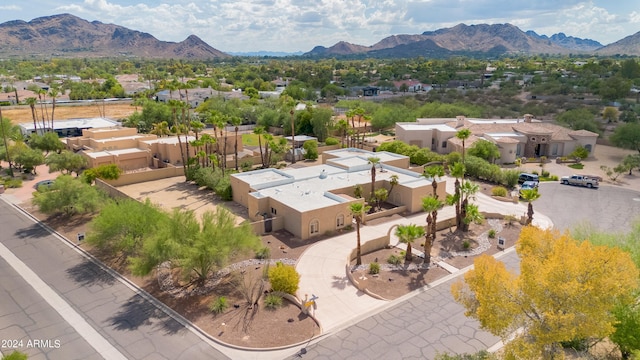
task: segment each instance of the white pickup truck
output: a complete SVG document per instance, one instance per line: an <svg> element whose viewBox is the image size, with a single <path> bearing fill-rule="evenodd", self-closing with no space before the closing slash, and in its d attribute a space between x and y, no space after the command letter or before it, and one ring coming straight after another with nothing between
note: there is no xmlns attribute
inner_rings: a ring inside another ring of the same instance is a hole
<svg viewBox="0 0 640 360"><path fill-rule="evenodd" d="M563 176L560 180L562 184L569 185L584 186L590 188L599 188L599 183L597 178L587 176L583 175L572 175L570 176Z"/></svg>

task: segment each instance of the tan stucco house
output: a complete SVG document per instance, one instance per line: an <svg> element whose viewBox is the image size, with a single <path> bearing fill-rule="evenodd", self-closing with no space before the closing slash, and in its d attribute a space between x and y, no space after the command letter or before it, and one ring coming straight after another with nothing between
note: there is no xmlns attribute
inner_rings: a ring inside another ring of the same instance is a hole
<svg viewBox="0 0 640 360"><path fill-rule="evenodd" d="M462 152L462 141L455 136L458 131L465 128L471 131L471 137L465 141L465 147L469 147L476 141L490 141L496 144L500 150L501 156L496 163L514 163L518 157L537 158L543 156L550 158L568 156L579 146L583 146L593 155L599 134L584 130L573 130L554 124L535 120L532 115L527 114L521 119L468 119L463 116L459 116L455 119L431 118L419 119L415 122L402 122L396 123L396 139L403 141L411 145L430 149L435 152L445 154L455 151Z"/></svg>
<svg viewBox="0 0 640 360"><path fill-rule="evenodd" d="M273 230L284 229L303 240L342 229L352 223L352 218L349 208L352 203L365 201L354 197L354 189L356 185L361 185L367 198L371 188L371 165L368 160L369 156L381 159L376 171L376 188L383 187L390 191L390 180L393 175L398 176L398 184L391 191L387 202L405 209L408 214L422 211L422 197L432 194L431 179L427 179L419 173L409 170L409 157L386 152L372 152L351 148L328 151L323 153L323 164L309 167L291 168L281 170L272 168L240 173L231 175L231 184L233 191L233 200L248 209L248 216L253 221L272 220ZM440 198L446 198L444 180L439 180L437 190Z"/></svg>

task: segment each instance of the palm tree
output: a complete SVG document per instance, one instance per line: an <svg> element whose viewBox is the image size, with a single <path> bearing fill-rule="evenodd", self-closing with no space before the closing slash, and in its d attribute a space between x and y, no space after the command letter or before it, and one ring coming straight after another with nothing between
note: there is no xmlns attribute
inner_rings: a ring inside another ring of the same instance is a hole
<svg viewBox="0 0 640 360"><path fill-rule="evenodd" d="M456 133L456 137L461 140L462 140L462 162L465 163L465 140L469 138L472 132L468 129L461 129Z"/></svg>
<svg viewBox="0 0 640 360"><path fill-rule="evenodd" d="M400 242L406 244L407 246L405 254L405 261L412 261L413 258L412 253L412 248L411 244L417 239L424 236L425 232L424 228L415 224L411 224L407 225L399 225L396 230L395 234L398 238Z"/></svg>
<svg viewBox="0 0 640 360"><path fill-rule="evenodd" d="M399 176L396 174L392 174L389 181L390 187L390 188L388 192L388 196L390 197L391 193L395 186L399 184Z"/></svg>
<svg viewBox="0 0 640 360"><path fill-rule="evenodd" d="M163 121L159 123L153 123L152 125L152 129L149 133L154 134L160 137L168 136L171 132L167 121Z"/></svg>
<svg viewBox="0 0 640 360"><path fill-rule="evenodd" d="M198 134L204 129L205 125L200 121L196 120L194 121L190 121L190 126L192 131L194 132L195 138L197 140L199 139L199 135Z"/></svg>
<svg viewBox="0 0 640 360"><path fill-rule="evenodd" d="M253 133L258 136L259 145L261 161L263 169L264 168L266 168L264 155L263 154L262 141L262 137L265 133L265 130L263 126L256 126L254 129Z"/></svg>
<svg viewBox="0 0 640 360"><path fill-rule="evenodd" d="M540 198L541 194L539 193L537 188L532 188L534 189L527 189L521 190L521 196L524 200L528 202L528 206L527 217L526 225L531 225L533 220L533 216L534 214L532 202Z"/></svg>
<svg viewBox="0 0 640 360"><path fill-rule="evenodd" d="M381 204L387 200L388 196L388 190L384 188L380 188L375 190L374 197L376 200L376 206L379 212L381 209Z"/></svg>
<svg viewBox="0 0 640 360"><path fill-rule="evenodd" d="M37 103L37 99L34 97L29 97L25 99L25 101L30 107L32 115L32 117L34 125L34 130L37 134L37 125L35 105Z"/></svg>
<svg viewBox="0 0 640 360"><path fill-rule="evenodd" d="M469 230L469 225L471 221L467 221L470 217L469 210L470 206L469 201L470 198L474 198L476 193L479 191L479 185L469 181L467 181L462 184L460 191L461 191L462 201L461 206L462 230L466 232Z"/></svg>
<svg viewBox="0 0 640 360"><path fill-rule="evenodd" d="M56 105L56 99L59 94L59 90L56 86L52 86L49 92L49 96L52 98L52 102L51 121L51 127L53 130L54 126L54 116Z"/></svg>
<svg viewBox="0 0 640 360"><path fill-rule="evenodd" d="M370 206L366 205L361 202L355 202L350 205L350 211L352 215L356 222L357 236L356 259L356 264L357 266L362 264L361 255L361 244L360 225L362 222L365 214L370 210Z"/></svg>
<svg viewBox="0 0 640 360"><path fill-rule="evenodd" d="M3 140L3 144L5 149L5 155L6 159L9 164L9 174L12 178L14 176L13 169L13 165L10 154L8 144L8 136L7 132L11 126L11 122L8 118L6 122L2 115L2 109L0 105L0 130L2 131L1 135Z"/></svg>
<svg viewBox="0 0 640 360"><path fill-rule="evenodd" d="M425 260L425 264L430 265L430 255L433 244L436 238L437 228L437 219L438 211L443 204L436 196L428 196L423 198L422 199L422 207L423 211L427 212L427 216L426 220L427 224L427 230L425 236L424 250Z"/></svg>
<svg viewBox="0 0 640 360"><path fill-rule="evenodd" d="M437 184L436 177L441 177L445 175L444 168L443 166L439 165L435 165L425 168L423 176L424 176L432 179L432 183L433 195L436 199L438 198L437 189Z"/></svg>
<svg viewBox="0 0 640 360"><path fill-rule="evenodd" d="M45 113L48 119L48 112L47 115L45 110L43 110L43 106L47 106L44 104L44 100L46 97L46 92L44 89L40 88L37 92L40 105L41 115L42 116L43 130L46 129ZM51 128L51 131L53 131L53 128Z"/></svg>
<svg viewBox="0 0 640 360"><path fill-rule="evenodd" d="M376 157L369 157L368 159L368 163L371 164L371 187L370 198L374 198L375 189L376 171L376 167L380 162L380 158Z"/></svg>
<svg viewBox="0 0 640 360"><path fill-rule="evenodd" d="M342 119L337 122L336 127L336 128L339 132L341 136L341 147L344 147L345 143L346 135L347 135L348 123L345 119Z"/></svg>
<svg viewBox="0 0 640 360"><path fill-rule="evenodd" d="M451 205L455 205L456 217L456 227L460 227L462 223L461 210L461 202L462 198L461 189L461 184L459 179L463 178L465 171L465 167L463 163L459 162L449 166L449 169L451 176L455 177L455 184L454 182L455 189L454 194L447 197L447 202Z"/></svg>
<svg viewBox="0 0 640 360"><path fill-rule="evenodd" d="M234 146L235 158L235 170L238 171L238 136L239 126L241 125L242 121L239 117L235 116L232 116L229 120L231 124L235 127L235 142Z"/></svg>

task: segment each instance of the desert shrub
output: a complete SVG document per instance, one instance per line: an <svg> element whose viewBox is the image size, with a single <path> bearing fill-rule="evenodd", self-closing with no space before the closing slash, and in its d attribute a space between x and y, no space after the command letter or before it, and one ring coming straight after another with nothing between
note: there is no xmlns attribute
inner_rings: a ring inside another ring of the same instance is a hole
<svg viewBox="0 0 640 360"><path fill-rule="evenodd" d="M488 232L488 237L493 239L494 237L495 239L496 234L496 230L494 229L490 229Z"/></svg>
<svg viewBox="0 0 640 360"><path fill-rule="evenodd" d="M516 169L506 169L508 170L503 170L503 180L502 184L508 187L509 188L513 188L518 182L519 175L520 171Z"/></svg>
<svg viewBox="0 0 640 360"><path fill-rule="evenodd" d="M243 173L244 172L251 171L253 167L253 163L250 161L245 161L240 164L240 167Z"/></svg>
<svg viewBox="0 0 640 360"><path fill-rule="evenodd" d="M373 262L369 264L369 274L379 274L380 270L380 264L376 262Z"/></svg>
<svg viewBox="0 0 640 360"><path fill-rule="evenodd" d="M218 314L223 313L228 307L228 303L226 297L222 296L221 296L212 300L210 304L209 303L209 308L213 313Z"/></svg>
<svg viewBox="0 0 640 360"><path fill-rule="evenodd" d="M462 160L462 155L459 153L454 151L446 155L446 160L448 164L452 164L463 161Z"/></svg>
<svg viewBox="0 0 640 360"><path fill-rule="evenodd" d="M18 188L22 187L22 179L8 179L4 181L4 184L5 188Z"/></svg>
<svg viewBox="0 0 640 360"><path fill-rule="evenodd" d="M276 294L271 293L266 296L264 302L265 306L267 309L274 310L283 305L283 301L282 297Z"/></svg>
<svg viewBox="0 0 640 360"><path fill-rule="evenodd" d="M497 186L492 188L492 194L493 196L497 196L506 197L507 195L507 190L505 187L499 186Z"/></svg>
<svg viewBox="0 0 640 360"><path fill-rule="evenodd" d="M270 249L267 247L262 247L255 252L255 258L258 259L268 259L270 256Z"/></svg>
<svg viewBox="0 0 640 360"><path fill-rule="evenodd" d="M387 258L387 262L390 264L395 265L400 265L402 262L402 256L397 256L399 255L392 254Z"/></svg>
<svg viewBox="0 0 640 360"><path fill-rule="evenodd" d="M328 146L335 145L339 144L339 140L335 138L331 137L329 137L325 139L325 144Z"/></svg>
<svg viewBox="0 0 640 360"><path fill-rule="evenodd" d="M296 271L294 267L289 265L285 265L281 262L277 262L275 267L271 267L269 270L269 279L271 284L272 290L276 291L280 291L291 294L295 294L299 286L300 276Z"/></svg>
<svg viewBox="0 0 640 360"><path fill-rule="evenodd" d="M214 190L219 182L223 177L222 172L219 168L214 169L207 167L199 167L195 169L193 180L200 186L204 186L209 189Z"/></svg>
<svg viewBox="0 0 640 360"><path fill-rule="evenodd" d="M2 359L3 360L26 360L28 359L28 355L24 353L18 351L14 351L10 353L3 356Z"/></svg>
<svg viewBox="0 0 640 360"><path fill-rule="evenodd" d="M463 241L463 245L462 243L464 249L467 250L469 249L471 245L469 241L467 240Z"/></svg>
<svg viewBox="0 0 640 360"><path fill-rule="evenodd" d="M215 187L215 192L222 200L226 201L230 201L233 199L232 194L232 189L229 177L227 174L225 177L221 178L217 185Z"/></svg>
<svg viewBox="0 0 640 360"><path fill-rule="evenodd" d="M542 170L541 173L541 177L549 178L548 177L550 176L550 172L546 170Z"/></svg>

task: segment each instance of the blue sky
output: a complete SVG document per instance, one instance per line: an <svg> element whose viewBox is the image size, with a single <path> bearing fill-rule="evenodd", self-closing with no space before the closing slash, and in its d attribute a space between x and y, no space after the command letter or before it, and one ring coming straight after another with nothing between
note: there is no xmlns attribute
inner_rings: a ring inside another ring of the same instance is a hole
<svg viewBox="0 0 640 360"><path fill-rule="evenodd" d="M215 48L229 52L265 51L309 51L316 45L330 46L341 40L362 45L372 45L387 36L401 34L415 34L463 23L468 25L485 23L489 24L508 23L518 26L522 31L533 30L542 35L564 32L568 36L593 39L606 45L640 31L640 3L635 0L419 0L145 0L32 0L0 5L0 23L12 20L29 21L38 17L64 13L69 13L90 21L96 20L106 23L112 23L148 33L163 41L181 41L191 34L195 34Z"/></svg>

